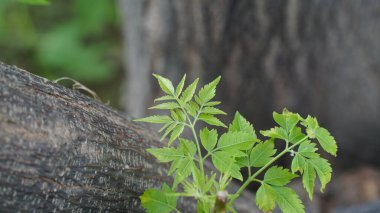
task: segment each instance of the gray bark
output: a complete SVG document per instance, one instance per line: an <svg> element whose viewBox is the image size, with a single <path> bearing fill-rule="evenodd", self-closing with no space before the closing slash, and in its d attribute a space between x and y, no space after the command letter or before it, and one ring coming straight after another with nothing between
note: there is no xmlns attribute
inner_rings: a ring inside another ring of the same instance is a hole
<svg viewBox="0 0 380 213"><path fill-rule="evenodd" d="M79 93L12 66L0 63L0 212L7 212L112 212L143 212L138 198L147 187L160 187L163 182L172 182L166 175L167 165L158 163L145 149L149 147L157 147L162 146L153 132L145 127L132 122L128 116ZM245 193L237 209L241 212L247 212L247 209L253 209L252 195ZM183 212L194 212L195 202L181 199L179 205Z"/></svg>
<svg viewBox="0 0 380 213"><path fill-rule="evenodd" d="M132 15L125 21L124 30L127 36L126 56L134 55L127 67L128 84L139 81L151 82L151 78L147 73L158 72L177 82L185 71L191 78L200 77L206 82L219 75L223 77L217 97L223 102L223 108L232 116L237 109L250 120L259 129L267 128L273 125L271 115L273 110L280 110L285 107L303 114L313 114L320 118L322 125L331 129L339 144L339 161L342 168L367 163L380 165L378 140L380 132L380 110L380 26L380 2L375 0L358 1L354 0L314 0L310 1L290 0L282 1L268 0L175 1L169 0L151 1L145 0L141 1L127 0L120 7L123 13ZM149 90L150 98L146 95L138 104L133 96L128 96L125 100L124 104L130 112L139 116L147 112L141 111L151 105L152 97L157 97L157 87L144 85L144 91ZM129 88L127 94L133 93L133 88ZM356 149L359 142L361 150Z"/></svg>

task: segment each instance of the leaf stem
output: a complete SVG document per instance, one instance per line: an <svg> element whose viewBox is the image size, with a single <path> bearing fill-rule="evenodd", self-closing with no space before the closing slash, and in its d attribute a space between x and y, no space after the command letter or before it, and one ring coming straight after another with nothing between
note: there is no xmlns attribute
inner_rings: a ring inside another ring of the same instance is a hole
<svg viewBox="0 0 380 213"><path fill-rule="evenodd" d="M285 154L290 151L290 150L304 141L309 137L307 136L304 137L297 142L292 145L293 146L288 147L280 153L265 165L256 172L246 180L243 184L238 190L231 198L232 199L228 202L228 206L231 206L234 202L240 195L245 188L253 181L254 181L257 176L266 169L273 163Z"/></svg>

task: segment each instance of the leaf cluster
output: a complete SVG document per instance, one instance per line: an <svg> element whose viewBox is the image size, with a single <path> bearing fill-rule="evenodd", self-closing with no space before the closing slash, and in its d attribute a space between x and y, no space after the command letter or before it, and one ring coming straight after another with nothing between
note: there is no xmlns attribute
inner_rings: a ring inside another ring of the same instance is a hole
<svg viewBox="0 0 380 213"><path fill-rule="evenodd" d="M216 107L221 103L213 100L220 77L202 87L197 92L198 78L185 88L186 74L175 88L170 80L159 75L153 74L165 95L155 99L156 105L149 109L168 110L168 115L157 115L135 120L142 122L161 124L162 128L158 131L163 133L161 140L168 137L167 147L146 149L161 162L170 164L168 175L175 177L171 189L165 183L161 189L148 189L141 197L142 206L150 212L179 212L176 208L176 197L193 197L197 202L198 212L211 212L214 208L217 193L225 191L229 183L234 179L241 181L243 185L235 192L231 192L225 205L226 210L234 212L233 203L250 183L255 181L261 184L257 192L256 201L257 206L265 212L271 211L277 206L284 212L304 212L304 206L296 193L290 188L286 186L292 179L301 176L303 185L312 200L316 178L321 182L321 192L331 179L331 165L316 152L318 143L327 153L336 156L337 148L336 141L325 128L320 127L316 118L309 116L305 118L286 109L281 113L273 112L273 118L277 125L269 130L259 131L263 137L259 139L253 126L237 111L233 121L227 126L215 116L227 114ZM278 159L288 153L292 156L291 170L285 168L271 165ZM182 134L185 128L189 128L193 134L193 139L182 138ZM203 163L210 159L215 169L205 171ZM197 135L196 126L198 120L209 125L200 130ZM275 148L275 143L285 143L285 150L279 150ZM248 177L244 179L241 173L242 168L248 168ZM219 127L227 129L224 133L219 133L214 127ZM259 174L266 172L262 180L258 179ZM174 145L173 141L178 141L178 145Z"/></svg>

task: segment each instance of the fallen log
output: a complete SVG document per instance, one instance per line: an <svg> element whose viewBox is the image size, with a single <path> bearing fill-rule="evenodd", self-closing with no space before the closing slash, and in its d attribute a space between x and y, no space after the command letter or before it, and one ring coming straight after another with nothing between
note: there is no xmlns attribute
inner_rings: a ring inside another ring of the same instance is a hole
<svg viewBox="0 0 380 213"><path fill-rule="evenodd" d="M166 175L167 166L159 163L149 154L144 150L148 147L159 147L161 144L154 133L144 126L135 123L126 115L86 96L40 77L31 74L14 66L7 65L0 62L0 210L6 212L26 211L31 212L55 212L59 211L82 212L143 212L138 198L147 187L159 187L162 183L172 181ZM246 199L242 199L238 207L238 212L252 212L254 203L250 194L245 194ZM194 206L185 200L180 200L180 205L183 212L195 212Z"/></svg>

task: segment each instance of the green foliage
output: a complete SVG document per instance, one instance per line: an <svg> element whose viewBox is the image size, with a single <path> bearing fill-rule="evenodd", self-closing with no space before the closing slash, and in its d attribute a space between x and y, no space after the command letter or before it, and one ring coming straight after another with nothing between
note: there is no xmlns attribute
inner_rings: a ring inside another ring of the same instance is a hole
<svg viewBox="0 0 380 213"><path fill-rule="evenodd" d="M116 14L115 1L56 0L0 0L0 48L3 50L0 54L1 60L18 65L48 78L53 79L63 76L67 76L82 82L99 84L116 76L119 67L115 66L120 61L115 61L119 50L117 27L117 18Z"/></svg>
<svg viewBox="0 0 380 213"><path fill-rule="evenodd" d="M174 176L174 181L171 190L165 183L162 190L148 189L141 197L142 206L149 212L180 212L176 208L176 198L181 196L194 198L197 202L198 212L213 212L217 193L225 191L228 184L234 179L244 182L236 192L231 192L226 203L226 209L234 212L233 203L250 183L255 181L261 184L257 192L256 201L257 206L265 212L272 211L277 205L284 213L304 213L304 207L297 194L290 188L286 186L295 178L301 176L304 187L311 200L314 190L315 183L317 176L321 184L321 192L331 179L332 170L330 164L317 153L317 141L325 151L335 156L337 151L337 146L335 140L325 128L320 127L316 118L309 116L305 118L286 109L281 113L273 112L273 119L279 125L267 130L259 132L265 137L264 141L258 139L254 128L238 111L225 133L219 135L217 130L206 127L200 130L199 137L196 133L196 124L201 121L212 126L228 127L215 116L227 114L216 107L221 102L211 101L215 96L216 87L220 80L220 77L202 87L197 94L198 78L185 88L186 75L184 76L176 87L170 80L158 75L154 75L165 95L155 100L160 103L150 109L168 110L170 115L157 115L135 120L163 125L159 132L164 132L161 141L169 135L168 146L163 148L151 148L146 150L161 162L170 164L168 175ZM290 171L289 169L272 165L275 161L288 153L293 157ZM182 132L188 127L194 135L192 140L182 138ZM204 167L204 161L210 159L215 169L206 171ZM285 142L285 149L277 151L275 143ZM248 169L248 177L244 179L240 171L243 167ZM265 171L262 181L256 178ZM206 154L202 153L202 149L206 150ZM178 141L177 145L173 144L174 141Z"/></svg>

